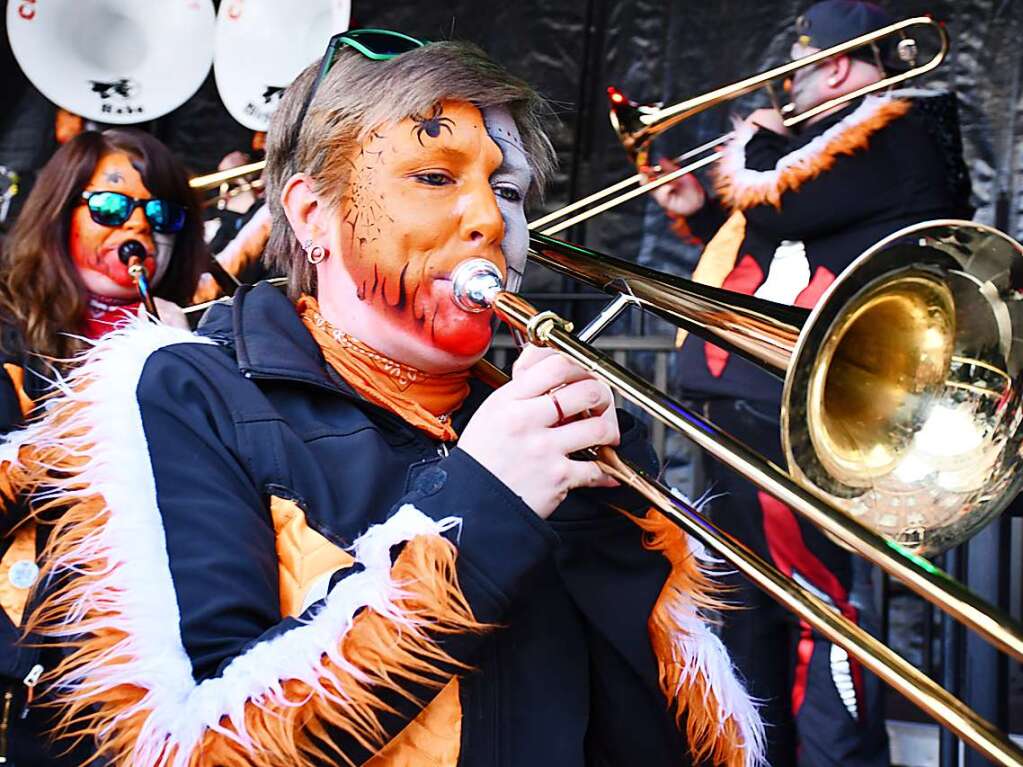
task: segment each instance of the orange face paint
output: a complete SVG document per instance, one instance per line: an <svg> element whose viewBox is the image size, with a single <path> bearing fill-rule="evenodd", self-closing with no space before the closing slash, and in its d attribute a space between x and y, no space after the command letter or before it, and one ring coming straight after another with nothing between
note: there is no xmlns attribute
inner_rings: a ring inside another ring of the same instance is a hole
<svg viewBox="0 0 1023 767"><path fill-rule="evenodd" d="M491 179L502 163L502 151L488 135L481 112L465 102L443 102L429 112L374 131L354 155L348 191L342 203L341 245L344 265L355 284L357 299L371 305L382 320L434 347L457 356L481 354L492 339L492 313L470 314L459 309L452 300L450 274L463 260L485 257L506 272L501 246L505 228Z"/></svg>
<svg viewBox="0 0 1023 767"><path fill-rule="evenodd" d="M127 240L135 239L144 246L148 255L145 262L151 283L155 285L168 263L173 244L173 235L159 235L166 241L159 248L142 209L136 207L128 221L118 227L109 227L94 222L86 206L82 204L75 207L71 216L69 236L69 252L88 290L97 295L115 298L130 298L138 295L126 266L118 258L117 248ZM100 158L85 191L108 191L119 192L138 199L153 198L129 156L123 153L113 153Z"/></svg>

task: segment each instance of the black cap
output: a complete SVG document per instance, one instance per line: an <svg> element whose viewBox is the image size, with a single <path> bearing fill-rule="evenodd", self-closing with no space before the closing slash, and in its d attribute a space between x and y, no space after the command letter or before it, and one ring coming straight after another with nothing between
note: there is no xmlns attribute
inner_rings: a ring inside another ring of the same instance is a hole
<svg viewBox="0 0 1023 767"><path fill-rule="evenodd" d="M797 41L802 45L820 49L829 48L894 23L894 19L883 9L874 3L857 0L824 0L809 7L796 21ZM882 63L887 67L895 64L893 53L896 41L893 36L876 44ZM870 63L877 63L871 46L864 46L848 54Z"/></svg>

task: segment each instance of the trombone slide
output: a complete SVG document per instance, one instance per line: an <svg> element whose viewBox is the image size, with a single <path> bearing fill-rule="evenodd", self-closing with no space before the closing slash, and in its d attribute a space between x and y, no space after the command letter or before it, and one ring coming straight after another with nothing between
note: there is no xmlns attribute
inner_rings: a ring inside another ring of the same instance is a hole
<svg viewBox="0 0 1023 767"><path fill-rule="evenodd" d="M690 504L607 447L596 450L596 459L601 469L648 500L657 510L720 556L786 608L795 613L835 644L859 660L879 677L995 763L1004 766L1023 765L1023 752L1001 732L880 641L787 577L743 544L709 522ZM499 291L491 298L495 312L513 328L527 334L533 343L554 348L585 367L631 400L632 389L650 388L648 384L636 378L599 352L572 336L568 323L549 312L540 313L520 296ZM479 376L496 387L508 379L504 373L485 362L477 365Z"/></svg>

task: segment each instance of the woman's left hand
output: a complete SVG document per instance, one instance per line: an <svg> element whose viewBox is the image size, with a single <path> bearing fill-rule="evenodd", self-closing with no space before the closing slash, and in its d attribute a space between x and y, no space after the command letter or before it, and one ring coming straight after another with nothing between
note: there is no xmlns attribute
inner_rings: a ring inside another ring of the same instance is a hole
<svg viewBox="0 0 1023 767"><path fill-rule="evenodd" d="M514 364L515 371L520 374L548 357L560 353L553 349L546 347L539 347L532 344L526 344ZM617 436L611 444L616 445L618 441L619 427L616 408L612 405L605 407L597 412L589 412L593 416L598 416L605 421L611 432ZM591 375L589 377L598 382L607 394L607 402L614 403L614 395L609 385Z"/></svg>

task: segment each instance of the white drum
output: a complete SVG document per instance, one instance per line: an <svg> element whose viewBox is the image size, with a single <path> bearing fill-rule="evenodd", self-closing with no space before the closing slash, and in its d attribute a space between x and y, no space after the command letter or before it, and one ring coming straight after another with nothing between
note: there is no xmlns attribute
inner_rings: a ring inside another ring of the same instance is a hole
<svg viewBox="0 0 1023 767"><path fill-rule="evenodd" d="M299 2L282 2L278 0L222 0L217 17L214 65L216 83L222 100L229 113L245 127L258 131L266 131L284 90L303 69L322 55L331 36L347 30L350 19L350 0L303 0Z"/></svg>
<svg viewBox="0 0 1023 767"><path fill-rule="evenodd" d="M94 121L112 124L135 124L161 117L187 101L203 83L212 64L215 20L212 0L7 0L7 28L13 52L25 75L43 95L60 107Z"/></svg>

